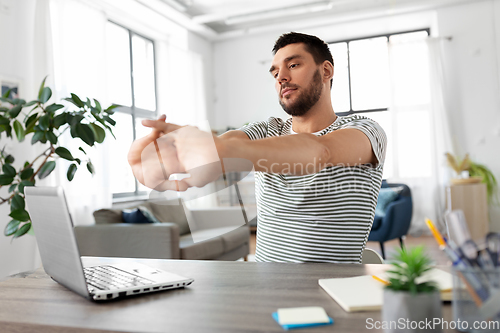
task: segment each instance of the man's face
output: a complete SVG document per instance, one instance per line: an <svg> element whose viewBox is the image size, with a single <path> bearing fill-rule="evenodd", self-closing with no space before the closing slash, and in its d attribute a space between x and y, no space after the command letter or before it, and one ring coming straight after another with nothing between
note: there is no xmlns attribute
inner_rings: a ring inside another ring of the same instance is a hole
<svg viewBox="0 0 500 333"><path fill-rule="evenodd" d="M275 86L278 93L279 103L288 114L294 116L303 116L317 103L321 96L323 87L323 83L319 67L315 62L313 57L310 53L306 51L304 44L300 43L290 44L278 50L274 57L270 71L271 75L275 78Z"/></svg>

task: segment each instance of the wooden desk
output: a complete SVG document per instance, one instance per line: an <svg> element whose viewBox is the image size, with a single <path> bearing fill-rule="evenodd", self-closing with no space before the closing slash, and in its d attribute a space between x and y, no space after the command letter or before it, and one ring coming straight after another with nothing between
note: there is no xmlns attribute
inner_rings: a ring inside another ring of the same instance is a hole
<svg viewBox="0 0 500 333"><path fill-rule="evenodd" d="M381 312L346 313L318 285L319 278L347 277L368 274L377 274L386 269L388 265L293 264L235 262L127 259L144 263L167 271L194 278L195 282L187 288L143 295L116 301L96 303L86 300L53 281L40 269L25 277L17 276L0 283L0 332L90 332L95 333L103 331L150 332L285 332L272 318L271 313L282 307L322 306L335 321L333 326L309 328L307 332L375 332L366 328L366 319L381 320ZM84 265L112 263L114 258L83 258ZM443 316L444 320L451 320L451 305L443 305Z"/></svg>

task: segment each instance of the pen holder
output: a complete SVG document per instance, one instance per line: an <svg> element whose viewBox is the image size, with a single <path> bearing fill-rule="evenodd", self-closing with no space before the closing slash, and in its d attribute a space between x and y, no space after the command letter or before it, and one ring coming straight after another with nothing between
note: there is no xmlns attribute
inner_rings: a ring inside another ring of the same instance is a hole
<svg viewBox="0 0 500 333"><path fill-rule="evenodd" d="M454 329L463 332L500 332L500 267L493 269L467 268L453 268L453 307Z"/></svg>

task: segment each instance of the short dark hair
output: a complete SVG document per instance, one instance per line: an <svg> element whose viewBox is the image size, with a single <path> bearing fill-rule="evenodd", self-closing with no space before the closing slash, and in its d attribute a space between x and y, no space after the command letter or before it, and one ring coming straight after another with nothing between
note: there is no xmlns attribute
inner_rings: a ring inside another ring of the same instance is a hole
<svg viewBox="0 0 500 333"><path fill-rule="evenodd" d="M308 52L313 56L314 60L317 65L322 64L326 60L330 62L333 66L334 61L331 53L327 44L322 40L316 36L310 35L294 32L290 32L282 35L277 39L272 50L274 56L278 50L290 44L303 43L307 52ZM332 86L333 78L330 82L330 86Z"/></svg>

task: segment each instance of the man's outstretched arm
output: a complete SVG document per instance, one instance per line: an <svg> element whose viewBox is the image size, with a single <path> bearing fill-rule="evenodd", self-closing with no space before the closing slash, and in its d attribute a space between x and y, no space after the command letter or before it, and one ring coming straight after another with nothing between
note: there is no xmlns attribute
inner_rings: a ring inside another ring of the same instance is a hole
<svg viewBox="0 0 500 333"><path fill-rule="evenodd" d="M367 136L358 129L342 129L320 137L305 133L255 140L243 139L244 131L231 131L240 133L232 134L232 138L242 138L242 140L216 140L216 145L220 158L242 158L251 161L256 171L261 171L273 173L296 174L296 175L316 173L327 166L337 165L352 166L363 164L377 164L377 160L373 152L371 144Z"/></svg>
<svg viewBox="0 0 500 333"><path fill-rule="evenodd" d="M252 162L232 165L224 163L225 172L232 171L250 171L252 166L257 171L284 174L293 174L298 175L315 173L330 165L340 165L351 166L370 163L377 163L369 140L364 133L356 129L342 129L320 137L306 133L254 140L250 140L244 132L237 130L228 132L218 137L190 126L182 127L167 123L163 119L158 121L148 120L142 122L145 126L150 127L157 133L161 133L167 137L166 142L172 142L166 146L176 151L166 153L160 152L167 171L172 170L178 173L197 171L198 176L177 183L165 181L160 190L180 188L184 190L192 186L201 186L217 178L217 173L222 171L221 167L215 168L214 161L228 159L239 159ZM129 155L129 161L137 178L142 182L138 175L147 174L159 179L164 179L158 164L158 158L153 150L151 154L141 154L142 147L140 139L132 145ZM198 167L207 165L206 172ZM242 165L246 168L250 166L249 170L241 170ZM159 144L160 151L164 145Z"/></svg>

